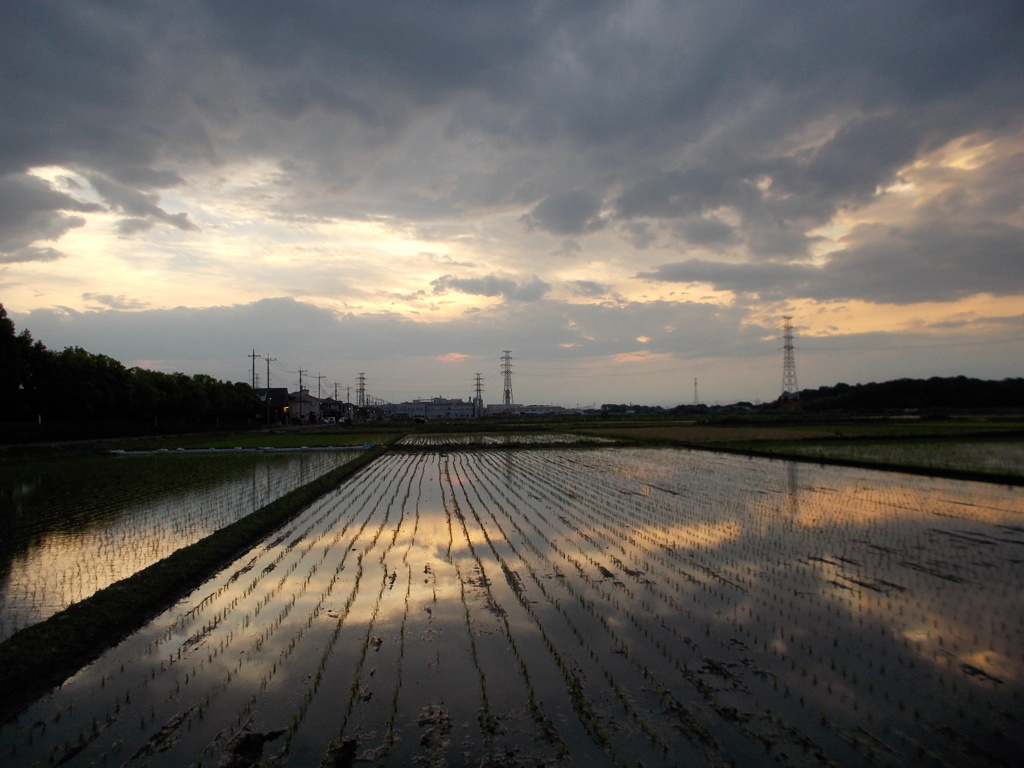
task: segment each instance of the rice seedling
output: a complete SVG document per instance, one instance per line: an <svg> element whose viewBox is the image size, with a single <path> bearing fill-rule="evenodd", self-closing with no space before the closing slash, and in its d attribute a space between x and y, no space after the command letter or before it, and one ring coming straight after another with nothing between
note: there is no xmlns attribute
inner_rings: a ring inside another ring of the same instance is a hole
<svg viewBox="0 0 1024 768"><path fill-rule="evenodd" d="M514 762L668 765L676 762L760 764L768 753L846 764L911 764L934 757L964 765L1007 762L1022 748L1020 736L1000 723L1024 716L1024 660L1019 651L1024 501L1014 489L680 450L621 448L492 449L480 444L470 450L396 452L378 459L146 627L0 729L0 753L32 762L171 764L227 761L244 742L278 765L366 759L379 764Z"/></svg>

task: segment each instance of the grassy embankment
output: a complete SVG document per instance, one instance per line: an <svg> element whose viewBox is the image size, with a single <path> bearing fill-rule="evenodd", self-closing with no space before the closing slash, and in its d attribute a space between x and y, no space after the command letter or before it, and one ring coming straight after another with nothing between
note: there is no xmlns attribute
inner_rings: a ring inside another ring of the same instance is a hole
<svg viewBox="0 0 1024 768"><path fill-rule="evenodd" d="M274 448L283 449L337 447L349 447L388 444L402 436L408 430L384 427L355 429L346 427L303 427L241 432L215 432L180 435L150 436L107 439L95 439L67 442L0 445L0 463L11 463L38 459L92 455L116 450L131 451L148 451L185 449L190 450L207 448L226 449L240 448L247 449Z"/></svg>
<svg viewBox="0 0 1024 768"><path fill-rule="evenodd" d="M123 638L135 631L230 562L385 451L383 446L368 451L350 462L199 541L183 548L149 567L100 591L45 621L22 630L0 645L0 719L4 722Z"/></svg>
<svg viewBox="0 0 1024 768"><path fill-rule="evenodd" d="M578 431L649 445L670 445L777 458L869 468L1024 486L1024 421L971 419L931 421L915 420L870 420L834 422L796 418L785 422L748 420L717 424L706 422L663 424L648 422L627 422L587 427Z"/></svg>

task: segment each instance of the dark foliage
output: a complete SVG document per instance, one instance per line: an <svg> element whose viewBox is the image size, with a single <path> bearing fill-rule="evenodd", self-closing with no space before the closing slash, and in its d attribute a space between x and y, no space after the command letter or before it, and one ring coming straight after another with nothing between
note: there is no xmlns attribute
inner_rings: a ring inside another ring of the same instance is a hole
<svg viewBox="0 0 1024 768"><path fill-rule="evenodd" d="M605 415L640 414L650 414L661 413L663 410L661 406L652 406L632 404L602 404L600 408L601 413Z"/></svg>
<svg viewBox="0 0 1024 768"><path fill-rule="evenodd" d="M996 409L1019 408L1024 405L1024 378L1005 379L1000 381L986 381L959 376L948 378L933 377L926 380L900 379L886 382L851 385L843 383L800 392L800 400L803 410L810 411L956 410Z"/></svg>
<svg viewBox="0 0 1024 768"><path fill-rule="evenodd" d="M33 339L27 330L16 334L14 325L0 304L0 423L34 422L64 424L76 435L125 431L111 426L137 424L170 429L216 425L244 425L259 408L259 399L248 384L223 382L204 374L163 373L135 367L129 369L113 358L72 346L56 353Z"/></svg>

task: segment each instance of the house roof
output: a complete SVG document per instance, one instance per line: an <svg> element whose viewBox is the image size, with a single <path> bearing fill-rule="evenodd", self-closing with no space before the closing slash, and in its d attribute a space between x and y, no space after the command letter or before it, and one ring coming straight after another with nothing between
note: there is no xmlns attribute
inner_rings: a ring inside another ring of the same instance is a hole
<svg viewBox="0 0 1024 768"><path fill-rule="evenodd" d="M284 408L288 406L289 402L289 396L287 388L258 388L254 390L264 404L267 404L267 394L269 391L269 406L272 408Z"/></svg>

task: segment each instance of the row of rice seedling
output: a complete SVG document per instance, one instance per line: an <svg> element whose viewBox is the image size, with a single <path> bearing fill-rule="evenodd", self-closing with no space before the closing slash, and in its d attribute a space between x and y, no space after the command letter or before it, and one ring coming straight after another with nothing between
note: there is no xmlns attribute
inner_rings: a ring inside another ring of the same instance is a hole
<svg viewBox="0 0 1024 768"><path fill-rule="evenodd" d="M24 626L34 624L159 560L183 546L188 545L352 459L352 454L313 454L245 459L239 467L238 457L220 457L206 462L224 462L225 477L207 472L201 484L157 492L143 485L129 489L140 497L133 501L120 485L107 488L107 497L90 490L87 502L90 509L69 511L72 499L44 505L30 505L33 522L29 530L12 530L5 544L7 577L0 588L0 642ZM130 465L141 460L150 472L158 472L160 462L172 473L183 457L110 457L109 462ZM79 522L70 531L61 520L69 515ZM39 529L40 520L52 519L52 527Z"/></svg>
<svg viewBox="0 0 1024 768"><path fill-rule="evenodd" d="M713 508L696 510L705 530L695 529L689 521L674 534L674 546L660 541L666 554L681 555L715 577L715 583L702 585L703 596L695 592L693 609L686 616L689 621L699 620L710 637L729 631L729 641L779 649L781 642L768 643L770 626L780 623L776 606L788 602L790 615L786 639L807 636L806 647L814 650L814 666L800 665L800 679L792 681L794 687L805 686L809 695L826 694L825 699L834 697L841 676L835 671L846 669L848 678L858 673L849 671L854 665L862 665L861 682L887 673L897 686L908 679L920 677L925 670L914 666L902 635L913 630L900 616L909 614L911 594L924 595L923 609L932 611L933 623L952 613L966 613L969 618L974 606L983 605L979 613L989 616L989 625L1002 636L975 632L967 644L963 637L952 668L961 672L961 680L976 684L984 678L975 665L962 659L985 658L1007 663L997 649L1008 640L1016 622L996 622L990 617L1000 614L1004 597L1014 594L1013 580L1019 577L1019 567L1011 554L1020 538L1006 538L1004 521L1019 514L1020 503L1011 491L995 515L971 516L970 525L1003 534L1004 558L987 558L982 567L991 571L996 583L970 585L967 594L950 596L950 574L929 566L923 572L912 559L902 557L893 564L901 574L879 571L877 563L868 563L873 581L862 578L857 586L858 602L854 611L849 605L842 612L833 592L843 592L819 573L820 560L807 557L824 545L849 551L850 542L863 542L870 549L876 536L889 543L914 535L915 528L949 516L962 507L980 489L946 482L942 490L960 490L959 499L941 500L936 511L934 494L921 492L928 484L899 477L869 473L858 476L867 481L857 492L838 494L827 492L805 493L793 488L775 494L777 503L765 505L764 483L752 484L748 503L761 519L748 519L743 530L753 529L754 535L725 528L715 522L721 514ZM895 714L905 714L912 725L920 725L921 715L912 721L906 697L891 696L873 683L874 690L866 690L869 700L878 691L878 709L894 705ZM1013 712L1015 698L997 690L990 693L986 706ZM629 495L628 513L635 518L653 495L642 491L639 495ZM699 495L678 482L667 489L672 494L658 503ZM626 530L598 542L602 551L609 551L631 536ZM933 544L931 563L954 561ZM524 469L520 476L542 476L539 485L549 489L555 480ZM604 513L615 508L618 503L589 503L585 506ZM636 593L642 585L626 579L615 588ZM726 482L737 483L736 471L748 462L740 459ZM932 669L930 679L941 685L945 671ZM719 546L709 550L707 541L714 536L724 536ZM599 487L609 475L603 471L592 478ZM842 714L845 708L842 702L825 702ZM764 557L765 538L771 543L772 557ZM992 544L981 531L974 531L973 538ZM760 659L758 669L771 668L771 659ZM826 733L833 733L832 718L826 717ZM726 511L733 524L744 516ZM929 733L941 727L932 723L923 727ZM911 586L896 589L897 577ZM710 666L717 676L721 672L721 664ZM583 534L595 541L594 528ZM579 465L574 467L574 479L580 479ZM957 525L964 525L963 514L957 514ZM658 581L648 571L645 582ZM848 741L849 730L837 736ZM708 483L708 475L700 476L700 483ZM885 499L896 491L900 499ZM879 584L890 593L882 597ZM645 583L642 590L652 590L651 583ZM861 706L859 719L863 721L865 708ZM798 499L798 509L793 510L793 499ZM851 648L851 631L857 644ZM821 469L816 474L836 474ZM727 500L728 492L716 495ZM636 594L628 602L636 605ZM797 512L796 525L791 513ZM977 594L983 586L986 594Z"/></svg>
<svg viewBox="0 0 1024 768"><path fill-rule="evenodd" d="M359 476L346 488L321 500L277 535L234 564L199 592L81 672L60 690L25 713L18 722L43 723L48 733L44 744L58 756L87 743L88 760L120 762L171 737L196 753L224 746L217 740L236 735L251 714L254 700L278 701L271 695L281 684L296 685L297 673L311 664L315 672L320 654L308 654L309 642L329 637L339 619L330 616L346 610L357 590L361 569L360 549L370 547L387 527L384 478ZM39 758L39 742L27 744L8 728L2 732L13 754ZM75 707L97 725L84 728L66 713Z"/></svg>
<svg viewBox="0 0 1024 768"><path fill-rule="evenodd" d="M348 652L346 629L350 626L349 617L363 610L359 601L374 571L371 554L380 541L387 538L391 517L391 495L385 484L398 478L390 474L350 488L356 495L349 498L345 518L353 520L349 526L325 526L321 542L314 542L322 568L307 578L312 587L294 596L297 601L284 633L265 646L254 643L247 654L248 661L263 670L258 688L251 679L236 686L236 698L244 704L231 721L211 723L200 735L205 755L231 754L254 742L271 741L277 750L285 750L292 741L327 678L334 654Z"/></svg>
<svg viewBox="0 0 1024 768"><path fill-rule="evenodd" d="M523 433L507 434L414 434L405 436L398 441L398 445L406 446L439 448L444 447L494 446L528 446L614 443L614 439L589 435L553 433L528 434Z"/></svg>
<svg viewBox="0 0 1024 768"><path fill-rule="evenodd" d="M657 683L641 669L632 668L627 671L629 683L622 683L616 668L617 656L607 651L621 646L612 638L606 647L600 636L615 634L602 612L594 610L590 597L567 586L564 575L549 582L547 562L541 548L517 522L517 517L526 516L522 507L509 515L509 509L528 502L512 493L500 499L479 475L476 482L462 485L468 499L478 494L478 506L486 512L474 513L490 546L498 557L507 582L517 601L525 607L547 644L547 652L560 667L571 705L592 743L604 753L604 758L621 764L629 757L656 762L665 759L670 747L669 730L658 728L642 710L644 698L658 699L657 709L661 708L661 696L650 687ZM568 712L556 710L550 714L554 722L564 722ZM635 691L628 688L639 673L645 684ZM576 749L580 749L580 738L566 739ZM539 659L531 657L528 664L535 665ZM682 749L676 749L676 757L681 758Z"/></svg>
<svg viewBox="0 0 1024 768"><path fill-rule="evenodd" d="M503 543L492 538L466 490L470 479L461 466L446 467L444 473L451 490L451 507L457 517L476 573L472 619L467 609L467 626L476 640L475 662L479 669L485 699L480 721L485 722L489 759L512 755L525 762L564 759L570 742L576 747L575 759L600 759L600 727L588 713L586 700L579 694L579 670L574 668L571 659L557 651L553 638L538 621L517 577L502 554ZM532 753L520 755L523 745L531 745ZM580 717L570 716L575 711Z"/></svg>
<svg viewBox="0 0 1024 768"><path fill-rule="evenodd" d="M382 457L165 615L0 730L0 755L13 764L326 764L685 764L920 764L1008 764L1024 745L1011 724L1023 717L1024 661L1019 651L1024 500L1016 490L869 472L673 450L491 451L394 454Z"/></svg>
<svg viewBox="0 0 1024 768"><path fill-rule="evenodd" d="M791 727L780 728L774 724L754 722L742 714L737 692L749 691L757 680L745 678L749 662L747 650L738 638L723 633L722 621L730 606L746 599L750 590L742 578L726 572L727 558L719 557L708 540L724 541L736 533L733 526L698 514L675 534L662 540L655 534L649 548L629 534L630 522L643 517L644 504L636 499L651 499L643 490L623 496L621 488L606 488L629 502L621 504L620 533L614 530L614 503L599 509L602 518L582 510L572 524L585 530L584 537L594 549L580 552L590 562L576 570L605 601L604 609L626 615L634 635L617 650L622 656L639 658L685 692L700 696L707 710L703 717L710 722L707 730L734 752L743 747L749 750L756 742L787 740ZM612 560L614 571L594 559L592 551ZM655 503L647 506L656 512L665 504ZM664 621L675 612L677 622ZM652 529L668 529L662 522ZM631 547L621 546L632 538ZM633 564L633 568L623 560L627 557Z"/></svg>
<svg viewBox="0 0 1024 768"><path fill-rule="evenodd" d="M654 753L649 759L662 759L669 745L677 755L687 746L700 760L719 760L718 738L686 702L689 697L681 699L663 670L658 669L649 653L638 650L637 628L619 620L625 611L616 594L617 586L604 589L604 582L612 577L609 570L594 562L591 552L599 543L566 514L546 515L535 503L544 503L547 490L538 483L517 499L509 499L519 514L506 515L507 523L516 527L526 547L519 554L528 555L530 550L541 556L534 566L526 555L524 562L535 586L561 614L598 671L588 691L594 702L594 709L615 726L608 738L610 751L636 750L640 739L646 739ZM529 533L516 525L517 517L526 518L533 530ZM685 670L685 663L676 661L671 668L671 674ZM612 713L627 713L627 728ZM667 738L677 730L686 734L686 739ZM545 577L542 571L553 560L555 569ZM542 544L531 543L531 537L536 537ZM561 558L565 566L559 567L557 557Z"/></svg>

